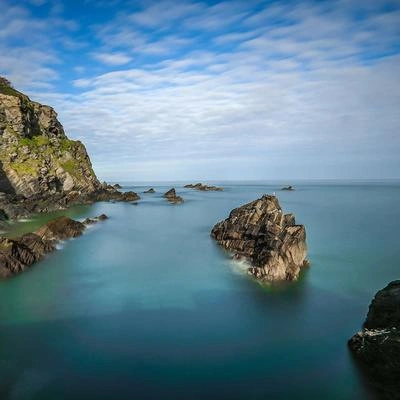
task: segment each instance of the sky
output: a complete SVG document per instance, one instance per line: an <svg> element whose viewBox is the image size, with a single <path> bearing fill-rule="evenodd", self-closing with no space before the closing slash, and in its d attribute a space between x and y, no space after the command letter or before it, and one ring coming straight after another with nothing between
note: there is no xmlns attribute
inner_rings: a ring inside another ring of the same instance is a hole
<svg viewBox="0 0 400 400"><path fill-rule="evenodd" d="M98 177L109 181L218 180L253 180L338 179L367 179L400 178L400 0L266 1L262 0L232 1L171 0L161 1L96 0L0 0L0 75L8 78L17 89L29 95L31 99L54 106L68 136L85 144Z"/></svg>

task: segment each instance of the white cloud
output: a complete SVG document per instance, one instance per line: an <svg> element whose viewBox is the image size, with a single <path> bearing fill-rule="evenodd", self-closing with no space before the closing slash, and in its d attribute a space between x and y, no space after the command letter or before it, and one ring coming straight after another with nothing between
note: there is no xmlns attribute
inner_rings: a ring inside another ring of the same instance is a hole
<svg viewBox="0 0 400 400"><path fill-rule="evenodd" d="M127 55L123 53L93 53L92 56L97 60L105 64L113 66L123 65L128 63L133 59Z"/></svg>

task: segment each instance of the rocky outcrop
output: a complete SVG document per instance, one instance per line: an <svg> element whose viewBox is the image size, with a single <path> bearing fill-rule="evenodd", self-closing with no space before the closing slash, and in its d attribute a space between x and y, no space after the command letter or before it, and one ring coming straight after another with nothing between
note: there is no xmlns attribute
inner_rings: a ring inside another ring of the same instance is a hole
<svg viewBox="0 0 400 400"><path fill-rule="evenodd" d="M172 188L165 193L164 196L170 203L175 204L179 204L183 202L183 198L177 195L176 196L176 192L174 188Z"/></svg>
<svg viewBox="0 0 400 400"><path fill-rule="evenodd" d="M57 113L51 107L32 101L27 96L0 81L0 170L0 191L30 197L38 194L64 192L75 190L87 193L94 192L100 188L100 184L96 177L84 145L80 142L68 139L57 117Z"/></svg>
<svg viewBox="0 0 400 400"><path fill-rule="evenodd" d="M120 189L123 187L119 184L117 183L113 185L112 186L116 189Z"/></svg>
<svg viewBox="0 0 400 400"><path fill-rule="evenodd" d="M85 229L87 224L88 225L108 218L103 214L98 217L89 220L82 223L63 216L56 219L52 220L33 233L28 233L18 238L14 239L0 237L0 277L9 277L25 270L41 259L47 254L55 250L57 242L81 235Z"/></svg>
<svg viewBox="0 0 400 400"><path fill-rule="evenodd" d="M194 184L188 184L183 187L186 188L190 188L202 191L223 191L223 188L221 187L213 186L209 186L201 183L198 183Z"/></svg>
<svg viewBox="0 0 400 400"><path fill-rule="evenodd" d="M296 224L294 214L283 214L277 198L269 195L264 195L262 198L232 210L228 218L216 224L213 228L211 234L218 244L233 254L234 258L243 258L249 262L248 273L258 280L265 282L278 281L291 281L297 279L302 267L309 265L306 259L307 251L305 226Z"/></svg>
<svg viewBox="0 0 400 400"><path fill-rule="evenodd" d="M392 282L383 289L377 292L369 307L369 311L362 330L354 335L349 341L349 346L351 350L369 381L379 393L379 397L383 399L400 399L400 280Z"/></svg>
<svg viewBox="0 0 400 400"><path fill-rule="evenodd" d="M143 192L147 194L151 193L155 193L155 192L154 188L151 188L145 191Z"/></svg>
<svg viewBox="0 0 400 400"><path fill-rule="evenodd" d="M90 203L96 201L135 201L141 198L134 192L119 192L120 185L100 184L94 172L89 158L84 146L81 142L68 139L58 119L56 113L52 108L30 100L26 95L14 89L6 79L0 77L0 208L8 220L27 216L34 213L45 212L64 209L76 204ZM8 227L6 223L0 217L0 226Z"/></svg>
<svg viewBox="0 0 400 400"><path fill-rule="evenodd" d="M295 190L293 186L287 186L282 188L281 189L281 190L286 191L293 191Z"/></svg>

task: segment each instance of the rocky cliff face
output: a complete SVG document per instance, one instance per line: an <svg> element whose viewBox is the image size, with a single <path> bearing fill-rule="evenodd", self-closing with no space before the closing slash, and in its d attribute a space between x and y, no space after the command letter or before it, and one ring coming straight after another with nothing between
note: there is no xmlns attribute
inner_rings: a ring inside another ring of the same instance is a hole
<svg viewBox="0 0 400 400"><path fill-rule="evenodd" d="M212 229L211 236L224 248L233 253L235 257L239 258L243 257L250 262L251 266L248 270L249 274L261 281L273 281L296 280L302 267L308 264L306 258L307 250L305 229L303 225L296 225L294 215L283 213L276 196L264 195L263 197L236 209L232 210L228 218L216 224Z"/></svg>
<svg viewBox="0 0 400 400"><path fill-rule="evenodd" d="M349 341L349 347L358 361L369 382L376 388L379 394L379 398L386 399L400 399L400 280L392 282L382 290L378 291L371 303L367 317L362 330L354 335Z"/></svg>
<svg viewBox="0 0 400 400"><path fill-rule="evenodd" d="M32 101L25 95L12 88L5 79L0 79L0 192L21 195L25 197L75 191L90 193L100 189L100 184L92 168L91 163L84 146L81 142L69 140L65 134L62 126L58 120L56 112L50 107Z"/></svg>

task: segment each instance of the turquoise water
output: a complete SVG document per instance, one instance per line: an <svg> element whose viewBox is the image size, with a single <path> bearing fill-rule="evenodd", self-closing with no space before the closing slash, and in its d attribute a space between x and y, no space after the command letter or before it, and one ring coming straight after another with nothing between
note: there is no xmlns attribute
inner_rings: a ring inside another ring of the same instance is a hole
<svg viewBox="0 0 400 400"><path fill-rule="evenodd" d="M352 361L346 345L348 338L358 330L364 319L372 296L390 281L399 278L400 252L397 234L400 217L400 185L395 183L370 183L336 184L298 183L294 192L280 192L277 184L239 184L216 182L226 187L224 192L197 192L174 184L186 203L174 206L167 203L160 195L172 186L154 186L158 193L143 195L138 205L127 203L99 203L70 210L69 215L79 218L105 213L111 218L91 228L80 238L65 242L61 250L54 253L25 273L0 283L0 399L7 399L351 399L373 399ZM265 289L249 279L240 264L232 262L208 236L213 224L226 217L231 209L273 191L277 192L281 205L286 212L294 212L298 222L306 225L311 266L296 283ZM30 230L44 222L43 217L12 226L14 233ZM124 188L141 192L150 186L130 186Z"/></svg>

